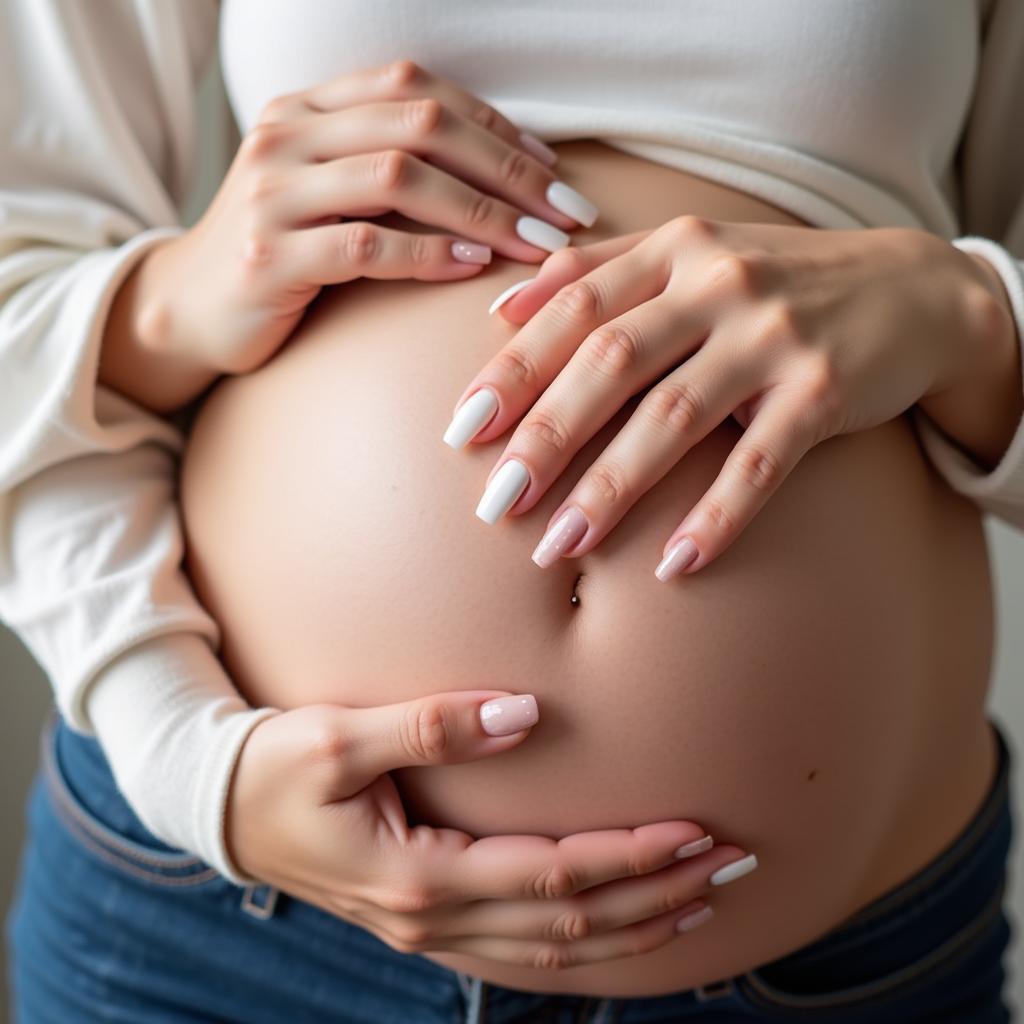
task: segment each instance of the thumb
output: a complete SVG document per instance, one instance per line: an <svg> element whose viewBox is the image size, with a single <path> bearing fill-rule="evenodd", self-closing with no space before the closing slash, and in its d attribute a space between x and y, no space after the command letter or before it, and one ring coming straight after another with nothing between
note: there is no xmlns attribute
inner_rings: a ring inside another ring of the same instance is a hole
<svg viewBox="0 0 1024 1024"><path fill-rule="evenodd" d="M409 701L367 708L346 708L337 722L344 735L338 746L344 762L339 765L342 787L348 796L360 790L388 771L402 767L462 763L501 753L520 744L540 717L536 700L532 694L509 695L507 691L480 690L443 692Z"/></svg>

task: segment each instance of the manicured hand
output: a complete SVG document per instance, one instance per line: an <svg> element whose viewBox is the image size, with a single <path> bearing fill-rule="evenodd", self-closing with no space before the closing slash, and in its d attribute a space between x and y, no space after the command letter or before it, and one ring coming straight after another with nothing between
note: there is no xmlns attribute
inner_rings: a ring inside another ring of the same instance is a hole
<svg viewBox="0 0 1024 1024"><path fill-rule="evenodd" d="M835 231L776 225L722 222L686 215L649 230L550 255L534 281L506 302L504 316L524 325L465 388L445 438L452 447L493 440L520 421L490 474L477 514L488 522L531 510L586 442L634 395L648 389L630 418L555 511L533 557L540 566L592 551L638 499L730 414L745 430L712 485L666 540L656 575L662 580L701 569L725 551L757 514L807 451L826 438L875 426L980 374L987 352L1004 332L1007 312L979 264L946 241L923 231L900 228Z"/></svg>
<svg viewBox="0 0 1024 1024"><path fill-rule="evenodd" d="M284 712L258 723L244 744L228 797L226 839L240 871L367 929L394 948L404 952L458 952L516 964L555 969L632 955L655 949L712 917L706 896L714 887L745 875L757 865L756 857L730 844L716 845L698 824L680 820L651 823L635 828L574 833L558 840L538 835L502 835L477 839L460 830L409 825L390 771L401 767L462 763L502 754L527 740L539 713L534 697L497 691L454 691L369 709L320 704Z"/></svg>

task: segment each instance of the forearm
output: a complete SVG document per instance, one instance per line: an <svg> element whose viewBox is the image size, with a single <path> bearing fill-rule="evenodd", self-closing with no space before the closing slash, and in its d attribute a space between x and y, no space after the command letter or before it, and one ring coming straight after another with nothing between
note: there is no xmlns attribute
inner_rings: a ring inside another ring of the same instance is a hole
<svg viewBox="0 0 1024 1024"><path fill-rule="evenodd" d="M104 329L98 372L98 381L157 413L167 413L183 406L203 392L219 374L189 357L171 337L169 305L161 287L162 260L166 259L168 242L149 250L121 285L111 306Z"/></svg>
<svg viewBox="0 0 1024 1024"><path fill-rule="evenodd" d="M1022 387L1021 346L1008 297L999 275L987 260L973 253L967 255L978 266L989 289L998 302L994 317L978 317L977 330L963 339L969 349L967 362L974 370L960 382L940 393L920 400L917 404L944 434L987 472L997 465L1008 447L1024 412L1024 391Z"/></svg>

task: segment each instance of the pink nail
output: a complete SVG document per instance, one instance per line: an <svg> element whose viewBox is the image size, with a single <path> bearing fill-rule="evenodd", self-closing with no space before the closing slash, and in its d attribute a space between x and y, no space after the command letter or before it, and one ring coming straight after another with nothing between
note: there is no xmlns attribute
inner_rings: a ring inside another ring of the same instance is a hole
<svg viewBox="0 0 1024 1024"><path fill-rule="evenodd" d="M459 262L478 264L490 264L493 252L489 246L460 240L452 243L451 250L453 258Z"/></svg>
<svg viewBox="0 0 1024 1024"><path fill-rule="evenodd" d="M711 918L714 912L709 904L699 910L684 916L676 922L676 930L682 932L688 931L699 926Z"/></svg>
<svg viewBox="0 0 1024 1024"><path fill-rule="evenodd" d="M684 570L695 561L699 553L697 548L693 541L687 537L680 541L670 549L668 553L659 564L655 570L655 574L659 580L666 581L678 573Z"/></svg>
<svg viewBox="0 0 1024 1024"><path fill-rule="evenodd" d="M535 157L549 166L553 165L558 159L558 154L535 135L523 131L519 136L520 145Z"/></svg>
<svg viewBox="0 0 1024 1024"><path fill-rule="evenodd" d="M500 698L486 702L480 708L480 719L484 731L493 736L505 736L521 731L534 725L539 719L539 712L535 697L531 693Z"/></svg>
<svg viewBox="0 0 1024 1024"><path fill-rule="evenodd" d="M572 505L559 517L542 538L532 555L532 560L542 568L547 568L556 562L563 553L577 543L587 531L589 524L584 512Z"/></svg>
<svg viewBox="0 0 1024 1024"><path fill-rule="evenodd" d="M713 845L713 839L709 834L699 839L686 844L678 848L673 856L677 859L683 859L691 857L711 849Z"/></svg>

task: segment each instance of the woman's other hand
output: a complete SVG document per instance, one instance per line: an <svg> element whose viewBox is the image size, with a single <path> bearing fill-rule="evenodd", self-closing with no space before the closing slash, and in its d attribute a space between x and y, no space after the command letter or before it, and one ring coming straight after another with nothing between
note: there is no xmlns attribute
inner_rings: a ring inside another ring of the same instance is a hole
<svg viewBox="0 0 1024 1024"><path fill-rule="evenodd" d="M515 261L538 262L570 240L567 231L595 221L597 210L551 171L555 153L477 97L405 59L347 74L303 91L276 97L243 139L222 184L202 218L188 231L150 249L122 288L121 309L114 309L115 337L102 367L111 385L161 412L186 402L208 382L201 373L245 373L260 367L279 348L322 286L364 278L458 281L478 274L494 250ZM159 355L174 354L188 370L179 388L139 383L138 359L132 365L123 349L133 338L137 346ZM363 219L393 211L448 233L417 233L385 227Z"/></svg>
<svg viewBox="0 0 1024 1024"><path fill-rule="evenodd" d="M916 402L940 401L955 387L975 395L1002 369L1009 313L988 273L959 249L924 231L900 228L836 231L680 216L659 228L553 254L532 283L507 302L505 317L524 325L464 390L446 439L492 441L523 417L491 471L477 514L487 521L531 510L584 444L633 396L650 386L629 419L552 515L533 557L540 566L592 551L640 497L730 414L745 430L713 484L666 540L656 574L662 580L707 566L737 538L808 450L826 438L870 428L897 417Z"/></svg>
<svg viewBox="0 0 1024 1024"><path fill-rule="evenodd" d="M757 859L734 846L716 846L698 825L684 821L659 822L635 828L572 834L560 840L527 835L474 838L461 831L409 825L389 770L408 766L462 763L502 753L525 741L538 714L534 697L495 691L456 691L369 709L316 705L285 712L259 723L244 744L230 789L226 827L229 850L241 871L366 929L397 950L408 952L457 952L534 967L559 968L636 954L657 948L712 915L700 894L755 867ZM485 716L490 727L507 735L489 735L483 726ZM728 863L737 868L710 878Z"/></svg>

